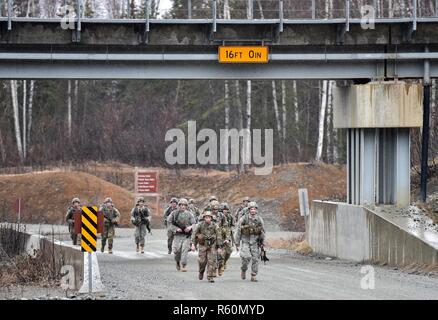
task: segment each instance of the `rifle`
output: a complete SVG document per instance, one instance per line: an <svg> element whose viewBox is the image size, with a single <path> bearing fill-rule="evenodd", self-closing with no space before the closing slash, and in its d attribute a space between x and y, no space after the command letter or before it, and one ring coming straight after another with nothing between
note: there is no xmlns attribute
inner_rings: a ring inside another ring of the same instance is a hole
<svg viewBox="0 0 438 320"><path fill-rule="evenodd" d="M151 231L150 226L150 222L147 218L144 213L144 210L140 209L137 209L136 224L138 226L139 226L143 223L145 224L146 228L150 234L152 234Z"/></svg>
<svg viewBox="0 0 438 320"><path fill-rule="evenodd" d="M148 219L146 219L146 227L149 233L152 235L150 225L150 223Z"/></svg>
<svg viewBox="0 0 438 320"><path fill-rule="evenodd" d="M234 238L234 234L232 228L231 230L231 239L232 247L234 247L235 243Z"/></svg>
<svg viewBox="0 0 438 320"><path fill-rule="evenodd" d="M112 224L111 220L109 216L109 214L107 210L102 210L104 215L105 221L106 219L105 223Z"/></svg>
<svg viewBox="0 0 438 320"><path fill-rule="evenodd" d="M266 251L262 245L261 248L261 252L260 257L261 261L263 261L265 265L267 263L265 262L270 260L269 259L266 254Z"/></svg>
<svg viewBox="0 0 438 320"><path fill-rule="evenodd" d="M269 262L269 259L266 254L266 250L265 250L264 246L260 240L257 241L261 250L260 256L260 260L264 262L265 265L268 260Z"/></svg>
<svg viewBox="0 0 438 320"><path fill-rule="evenodd" d="M178 216L173 215L173 219L172 224L182 230L180 231L187 236L186 237L186 238L190 238L192 234L193 230L192 228L189 233L186 234L185 229L185 228L189 226L181 226L178 221L179 211L178 212Z"/></svg>

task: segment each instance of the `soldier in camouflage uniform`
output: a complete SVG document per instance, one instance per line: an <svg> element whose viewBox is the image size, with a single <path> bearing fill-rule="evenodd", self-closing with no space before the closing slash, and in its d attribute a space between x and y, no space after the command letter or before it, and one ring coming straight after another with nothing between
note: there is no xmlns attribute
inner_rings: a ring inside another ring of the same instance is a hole
<svg viewBox="0 0 438 320"><path fill-rule="evenodd" d="M112 250L113 246L113 239L115 235L115 226L117 226L120 220L120 213L117 208L114 207L113 203L111 198L106 198L103 204L100 208L104 215L104 230L102 234L102 244L101 251L104 252L107 239L108 241L108 253L111 254L114 252Z"/></svg>
<svg viewBox="0 0 438 320"><path fill-rule="evenodd" d="M258 208L256 202L250 202L248 205L248 212L238 221L235 238L236 248L238 251L241 242L242 244L240 255L242 261L241 270L241 278L246 279L246 270L248 269L248 265L250 261L252 262L251 267L251 281L255 282L257 281L256 276L258 272L258 267L259 257L261 253L261 249L264 245L265 233L263 220L257 212Z"/></svg>
<svg viewBox="0 0 438 320"><path fill-rule="evenodd" d="M194 199L190 198L188 202L189 204L189 209L194 215L197 223L199 221L201 213L199 209L195 206L195 202Z"/></svg>
<svg viewBox="0 0 438 320"><path fill-rule="evenodd" d="M199 280L202 280L206 266L207 266L207 278L209 282L214 282L216 267L216 254L222 254L222 241L220 229L218 225L212 221L212 215L210 211L205 211L203 214L203 221L197 224L191 238L191 247L192 251L196 251L196 245L198 245Z"/></svg>
<svg viewBox="0 0 438 320"><path fill-rule="evenodd" d="M186 272L187 258L188 252L190 248L190 237L192 233L193 228L196 223L195 218L192 212L188 210L188 203L187 199L181 198L178 203L178 209L172 211L168 217L167 222L169 229L173 232L174 236L173 243L173 251L175 255L176 266L177 270L181 270L182 272Z"/></svg>
<svg viewBox="0 0 438 320"><path fill-rule="evenodd" d="M222 276L227 266L227 263L230 257L233 250L233 245L234 241L233 236L234 220L230 211L230 206L226 203L222 203L221 206L221 223L220 221L221 236L223 240L223 249L220 258L218 256L218 263L219 261L218 270L218 275Z"/></svg>
<svg viewBox="0 0 438 320"><path fill-rule="evenodd" d="M70 233L73 244L73 245L77 245L78 236L79 235L75 233L74 228L74 213L77 211L82 212L80 200L79 198L73 198L71 202L71 206L68 209L65 218L68 224L69 233Z"/></svg>
<svg viewBox="0 0 438 320"><path fill-rule="evenodd" d="M217 223L220 227L222 216L220 212L220 205L218 201L212 201L210 206L210 210L208 211L211 211L212 215L213 222Z"/></svg>
<svg viewBox="0 0 438 320"><path fill-rule="evenodd" d="M151 215L149 208L145 205L145 201L143 197L140 197L137 201L136 207L132 209L131 214L131 221L135 226L135 234L136 252L139 252L141 248L141 253L144 253L144 249L145 241L146 231L150 223Z"/></svg>
<svg viewBox="0 0 438 320"><path fill-rule="evenodd" d="M244 197L242 203L236 211L235 214L234 219L235 221L239 221L242 216L246 213L247 213L248 207L248 205L250 201L249 197L245 196L247 197Z"/></svg>
<svg viewBox="0 0 438 320"><path fill-rule="evenodd" d="M168 240L167 242L168 250L168 254L172 254L172 243L174 238L174 234L170 229L168 225L167 219L173 210L176 210L178 205L178 199L174 197L170 199L170 205L166 208L163 215L164 223L165 226L167 230L167 236Z"/></svg>
<svg viewBox="0 0 438 320"><path fill-rule="evenodd" d="M213 201L214 203L214 201L218 203L219 204L218 200L216 196L213 195L209 197L209 201L205 207L204 206L203 212L206 211L211 211L211 205Z"/></svg>

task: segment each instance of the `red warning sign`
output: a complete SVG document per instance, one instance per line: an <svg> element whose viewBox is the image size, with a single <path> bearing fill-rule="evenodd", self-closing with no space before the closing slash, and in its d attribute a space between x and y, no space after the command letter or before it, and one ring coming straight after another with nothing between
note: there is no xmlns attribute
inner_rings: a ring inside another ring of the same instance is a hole
<svg viewBox="0 0 438 320"><path fill-rule="evenodd" d="M136 193L139 194L150 194L157 193L158 191L158 172L150 171L142 171L138 170L136 173Z"/></svg>

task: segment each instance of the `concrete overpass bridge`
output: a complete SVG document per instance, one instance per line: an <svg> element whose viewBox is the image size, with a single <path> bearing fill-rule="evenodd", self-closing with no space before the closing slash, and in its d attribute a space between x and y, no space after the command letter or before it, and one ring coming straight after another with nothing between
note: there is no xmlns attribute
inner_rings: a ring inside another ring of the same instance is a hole
<svg viewBox="0 0 438 320"><path fill-rule="evenodd" d="M323 19L318 1L301 0L301 10L293 11L285 9L287 1L279 0L277 7L268 9L270 19L222 19L215 0L203 13L194 17L188 0L186 19L157 15L153 16L147 11L144 18L102 19L77 15L67 29L63 28L61 17L27 17L15 16L13 10L13 0L4 0L0 10L0 78L10 78L55 79L59 78L94 79L367 79L420 78L427 76L438 77L438 0L435 9L426 15L418 12L417 1L406 0L406 6L411 12L396 15L392 18L382 15L376 18L372 29L365 29L357 7L353 7L352 1L344 0L345 7L330 15L330 19ZM269 64L242 64L238 66L218 63L217 48L222 45L269 45ZM81 12L84 0L76 0L77 12Z"/></svg>

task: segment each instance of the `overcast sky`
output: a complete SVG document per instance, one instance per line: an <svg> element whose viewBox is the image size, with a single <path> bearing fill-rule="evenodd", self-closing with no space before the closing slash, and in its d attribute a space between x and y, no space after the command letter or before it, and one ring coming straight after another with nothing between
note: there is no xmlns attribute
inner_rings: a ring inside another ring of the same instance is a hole
<svg viewBox="0 0 438 320"><path fill-rule="evenodd" d="M160 10L166 9L170 9L171 7L171 5L172 1L170 0L160 0Z"/></svg>

